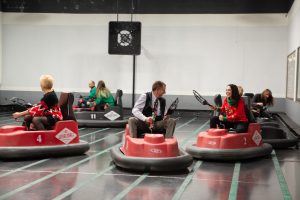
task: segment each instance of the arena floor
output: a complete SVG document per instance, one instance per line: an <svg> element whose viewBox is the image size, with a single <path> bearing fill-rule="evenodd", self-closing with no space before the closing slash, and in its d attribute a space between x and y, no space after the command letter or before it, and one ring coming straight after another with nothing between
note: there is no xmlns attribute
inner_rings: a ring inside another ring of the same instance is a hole
<svg viewBox="0 0 300 200"><path fill-rule="evenodd" d="M28 199L32 200L61 199L99 199L104 200L109 199L151 199L155 200L182 199L192 200L197 199L241 199L246 200L270 199L274 200L285 199L300 199L300 173L300 155L298 149L277 150L273 152L271 156L243 162L230 163L201 161L194 160L193 164L186 171L167 173L139 173L124 171L113 164L109 151L113 146L121 144L124 129L116 128L80 128L80 138L89 142L91 147L86 155L71 157L21 161L0 161L0 199ZM176 113L177 123L175 134L182 149L187 143L195 141L196 135L209 127L209 112L183 112ZM12 119L10 112L1 112L0 117L0 126L7 124L21 124Z"/></svg>

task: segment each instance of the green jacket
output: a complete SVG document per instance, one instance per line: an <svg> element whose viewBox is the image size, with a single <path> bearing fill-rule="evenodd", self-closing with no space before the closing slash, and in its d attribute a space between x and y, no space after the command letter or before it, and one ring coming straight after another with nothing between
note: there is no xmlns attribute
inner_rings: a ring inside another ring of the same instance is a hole
<svg viewBox="0 0 300 200"><path fill-rule="evenodd" d="M96 87L93 87L90 91L89 96L85 97L84 100L87 101L90 99L95 98L96 98Z"/></svg>
<svg viewBox="0 0 300 200"><path fill-rule="evenodd" d="M111 106L115 106L114 99L111 93L109 91L109 93L108 97L102 96L98 95L100 96L96 96L96 101L95 99L96 104L103 104L108 103L110 107Z"/></svg>

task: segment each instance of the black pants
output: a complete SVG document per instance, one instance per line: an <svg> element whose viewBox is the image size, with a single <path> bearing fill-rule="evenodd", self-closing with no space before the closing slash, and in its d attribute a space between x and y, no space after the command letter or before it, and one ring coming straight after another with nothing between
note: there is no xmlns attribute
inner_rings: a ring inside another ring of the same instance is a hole
<svg viewBox="0 0 300 200"><path fill-rule="evenodd" d="M38 130L48 130L52 129L52 125L50 125L54 122L48 122L50 121L46 118L48 117L33 117L29 115L26 115L24 118L24 125L26 126L27 130L33 129ZM32 124L34 127L29 126Z"/></svg>
<svg viewBox="0 0 300 200"><path fill-rule="evenodd" d="M218 128L216 127L228 129L232 128L233 129L238 133L246 133L248 129L248 122L231 122L225 121L227 122L221 121L220 121L218 116L213 116L210 120L210 128Z"/></svg>

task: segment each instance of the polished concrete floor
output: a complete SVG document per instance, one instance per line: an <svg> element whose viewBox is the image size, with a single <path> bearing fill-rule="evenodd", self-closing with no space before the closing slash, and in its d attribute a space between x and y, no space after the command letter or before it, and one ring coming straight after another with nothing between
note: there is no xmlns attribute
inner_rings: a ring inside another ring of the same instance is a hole
<svg viewBox="0 0 300 200"><path fill-rule="evenodd" d="M91 147L86 155L71 157L21 161L0 161L0 199L28 199L32 200L61 199L98 199L102 200L111 199L151 199L155 200L174 199L206 199L210 200L219 199L247 199L251 200L266 199L300 199L300 151L295 149L273 151L272 155L264 158L234 163L212 162L196 160L186 171L167 173L137 173L125 171L116 167L112 162L109 151L113 147L121 143L124 130L119 128L80 128L81 139L89 142ZM197 133L208 128L209 113L189 113L176 113L177 123L175 134L182 148L189 143L195 141ZM11 113L4 112L0 114L0 126L7 124L21 124L11 119Z"/></svg>

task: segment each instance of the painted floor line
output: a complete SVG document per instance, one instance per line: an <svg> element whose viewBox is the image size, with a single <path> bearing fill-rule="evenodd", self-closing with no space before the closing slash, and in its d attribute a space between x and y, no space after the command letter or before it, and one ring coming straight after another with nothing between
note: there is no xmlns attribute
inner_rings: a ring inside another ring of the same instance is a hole
<svg viewBox="0 0 300 200"><path fill-rule="evenodd" d="M144 174L137 179L124 190L118 194L118 195L113 198L113 200L120 200L124 197L134 188L142 182L148 175L148 173L146 173Z"/></svg>
<svg viewBox="0 0 300 200"><path fill-rule="evenodd" d="M188 175L183 182L173 197L172 200L179 200L191 181L192 181L192 179L196 172L199 168L202 163L202 161L197 161L194 166L192 172L188 174Z"/></svg>
<svg viewBox="0 0 300 200"><path fill-rule="evenodd" d="M231 200L236 200L237 198L238 187L239 179L240 169L241 163L237 162L239 163L235 163L233 174L233 175L231 183L229 195L228 199Z"/></svg>
<svg viewBox="0 0 300 200"><path fill-rule="evenodd" d="M82 182L75 186L63 193L53 199L54 200L59 200L64 198L68 196L76 191L82 187L86 185L91 183L91 182L104 174L108 171L109 171L114 168L116 167L113 165L105 169L100 172L97 173L94 177Z"/></svg>
<svg viewBox="0 0 300 200"><path fill-rule="evenodd" d="M292 197L289 191L288 186L285 179L283 174L278 160L276 154L274 150L273 150L271 154L272 155L272 159L275 169L276 173L279 183L283 197L284 200L291 200L292 198Z"/></svg>

